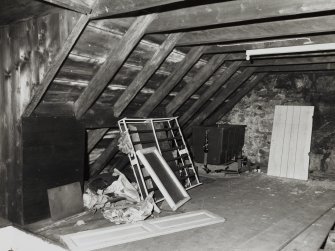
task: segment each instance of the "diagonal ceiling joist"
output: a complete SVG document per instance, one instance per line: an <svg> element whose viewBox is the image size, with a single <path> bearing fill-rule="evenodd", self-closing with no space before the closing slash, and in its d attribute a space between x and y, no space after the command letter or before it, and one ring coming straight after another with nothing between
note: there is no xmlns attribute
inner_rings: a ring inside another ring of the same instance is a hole
<svg viewBox="0 0 335 251"><path fill-rule="evenodd" d="M335 2L327 0L285 0L277 1L259 0L255 1L245 0L235 0L237 1L232 1L209 4L187 8L163 12L159 14L157 19L150 24L147 31L150 33L168 31L186 29L215 25L242 22L252 20L260 20L269 18L284 17L307 14L310 13L322 12L335 10Z"/></svg>
<svg viewBox="0 0 335 251"><path fill-rule="evenodd" d="M155 19L156 15L154 13L149 15L141 16L137 18L108 56L103 64L90 82L88 86L75 102L74 107L76 117L79 118L89 109L104 90L111 80L116 74L128 56L143 36L148 25Z"/></svg>
<svg viewBox="0 0 335 251"><path fill-rule="evenodd" d="M139 74L135 78L114 104L114 114L117 118L121 114L137 94L151 77L159 67L165 59L171 52L175 46L175 45L178 40L182 35L181 33L176 33L178 34L173 34L169 35L166 39L160 46L152 57L145 65Z"/></svg>
<svg viewBox="0 0 335 251"><path fill-rule="evenodd" d="M203 124L206 125L212 125L214 124L232 109L238 102L256 86L266 75L266 73L261 73L250 79L238 92L225 103L207 119L205 120Z"/></svg>
<svg viewBox="0 0 335 251"><path fill-rule="evenodd" d="M91 8L80 0L41 0L44 2L50 3L57 6L61 7L78 12L84 14L88 14L92 12Z"/></svg>
<svg viewBox="0 0 335 251"><path fill-rule="evenodd" d="M206 82L223 63L228 56L227 54L216 54L197 72L189 83L184 86L173 99L166 107L166 112L167 116L172 116L175 111L189 98L192 94Z"/></svg>
<svg viewBox="0 0 335 251"><path fill-rule="evenodd" d="M296 36L310 34L330 32L334 32L334 28L333 25L335 21L335 15L331 15L327 16L324 16L296 19L266 22L243 25L232 26L220 28L203 30L197 31L185 32L182 38L178 41L178 45L198 45L212 43L219 43L236 41L240 41L272 38L287 36Z"/></svg>
<svg viewBox="0 0 335 251"><path fill-rule="evenodd" d="M54 59L52 63L45 74L42 81L38 86L35 92L25 110L23 116L30 116L41 100L48 88L51 83L68 55L75 44L80 35L86 26L89 20L88 16L82 15L67 38L65 42L60 49L60 50Z"/></svg>
<svg viewBox="0 0 335 251"><path fill-rule="evenodd" d="M109 129L110 128L99 128L101 129L90 130L87 134L87 153L90 153L101 139L102 139Z"/></svg>
<svg viewBox="0 0 335 251"><path fill-rule="evenodd" d="M222 85L226 83L231 76L238 70L242 63L242 61L236 61L231 64L219 77L215 79L211 86L203 93L197 101L195 101L189 109L183 113L179 120L179 124L183 127L194 115L204 104L219 90Z"/></svg>
<svg viewBox="0 0 335 251"><path fill-rule="evenodd" d="M182 61L174 66L176 67L164 81L151 97L143 104L137 113L138 116L143 117L148 117L153 110L168 94L182 79L196 62L197 62L202 55L206 48L201 46L199 47L195 47L191 49Z"/></svg>
<svg viewBox="0 0 335 251"><path fill-rule="evenodd" d="M231 78L228 81L224 86L223 84L222 90L215 96L214 100L209 103L193 120L189 123L184 131L184 136L185 134L187 138L191 134L192 128L192 126L199 125L221 105L231 94L235 91L255 72L256 68L257 67L247 67L249 68L245 68L241 74L236 74Z"/></svg>

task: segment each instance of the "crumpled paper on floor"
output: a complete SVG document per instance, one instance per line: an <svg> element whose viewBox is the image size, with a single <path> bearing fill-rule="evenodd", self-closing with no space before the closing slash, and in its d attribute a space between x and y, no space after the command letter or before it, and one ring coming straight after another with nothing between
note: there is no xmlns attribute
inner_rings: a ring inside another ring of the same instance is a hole
<svg viewBox="0 0 335 251"><path fill-rule="evenodd" d="M117 224L129 223L133 223L135 222L144 220L152 214L154 207L155 203L152 197L153 197L153 192L151 192L145 200L138 203L134 205L129 205L122 208L112 208L103 210L103 216L107 219Z"/></svg>
<svg viewBox="0 0 335 251"><path fill-rule="evenodd" d="M115 169L113 175L117 175L118 179L115 181L104 190L98 190L96 193L89 188L86 191L83 196L84 206L91 210L102 210L103 216L107 219L117 224L127 223L131 223L143 220L150 216L154 210L157 212L161 212L157 206L154 201L153 196L153 192L150 193L144 201L140 201L140 196L137 190L119 170ZM110 196L116 196L114 195L125 198L126 200L111 203L111 198L116 198Z"/></svg>

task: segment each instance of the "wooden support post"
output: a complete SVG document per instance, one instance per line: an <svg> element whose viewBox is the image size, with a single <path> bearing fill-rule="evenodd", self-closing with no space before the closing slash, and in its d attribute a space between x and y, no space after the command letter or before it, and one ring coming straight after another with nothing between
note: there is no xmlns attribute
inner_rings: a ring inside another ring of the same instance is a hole
<svg viewBox="0 0 335 251"><path fill-rule="evenodd" d="M167 116L172 116L187 99L199 88L211 77L214 73L224 62L228 55L226 54L219 54L212 56L212 57L200 70L184 88L178 92L178 93L174 98L166 107L166 112Z"/></svg>
<svg viewBox="0 0 335 251"><path fill-rule="evenodd" d="M237 92L233 97L228 100L228 102L223 105L223 106L210 116L210 118L205 121L203 125L212 125L214 124L232 109L243 97L247 94L265 77L266 73L261 73L250 79L242 88L242 89Z"/></svg>
<svg viewBox="0 0 335 251"><path fill-rule="evenodd" d="M89 20L88 16L82 15L79 19L77 23L68 37L65 42L60 49L59 53L56 56L53 62L48 69L44 77L31 99L25 110L23 116L30 116L41 100L55 76L73 47L82 32L86 26Z"/></svg>
<svg viewBox="0 0 335 251"><path fill-rule="evenodd" d="M171 52L175 46L176 42L179 40L183 33L175 33L177 34L172 34L167 37L166 40L162 43L153 56L146 64L141 71L135 78L114 104L114 113L115 117L119 117L124 110L136 95L146 83L159 67L165 59Z"/></svg>
<svg viewBox="0 0 335 251"><path fill-rule="evenodd" d="M193 103L193 105L181 116L179 120L179 125L184 126L201 107L218 91L221 86L225 84L232 75L238 70L242 63L242 61L236 61L231 64L222 74L215 79L213 83L208 89L205 93L203 93L199 99Z"/></svg>
<svg viewBox="0 0 335 251"><path fill-rule="evenodd" d="M176 65L176 67L155 92L141 107L136 114L137 116L142 117L148 117L153 110L168 94L181 80L191 68L199 59L203 53L205 51L206 47L199 46L201 47L196 47L192 48L182 61Z"/></svg>
<svg viewBox="0 0 335 251"><path fill-rule="evenodd" d="M91 8L87 5L82 2L83 1L77 0L41 0L44 2L50 3L57 6L68 9L74 11L84 14L88 14L91 13Z"/></svg>
<svg viewBox="0 0 335 251"><path fill-rule="evenodd" d="M224 85L222 91L217 95L216 95L215 99L202 110L188 125L186 129L184 131L184 136L185 134L188 138L192 132L192 126L199 125L217 109L232 93L236 90L255 72L256 68L251 67L249 68L244 69L242 73L234 76Z"/></svg>
<svg viewBox="0 0 335 251"><path fill-rule="evenodd" d="M137 18L127 31L122 38L114 48L106 60L100 68L96 74L90 82L88 86L76 101L74 106L75 112L76 117L79 118L89 109L104 90L111 80L116 74L128 56L143 36L148 26L155 18L157 14L150 14L152 15L141 16Z"/></svg>
<svg viewBox="0 0 335 251"><path fill-rule="evenodd" d="M89 154L94 148L98 142L102 139L104 135L108 132L109 128L99 128L101 129L96 129L92 130L87 133L87 154Z"/></svg>

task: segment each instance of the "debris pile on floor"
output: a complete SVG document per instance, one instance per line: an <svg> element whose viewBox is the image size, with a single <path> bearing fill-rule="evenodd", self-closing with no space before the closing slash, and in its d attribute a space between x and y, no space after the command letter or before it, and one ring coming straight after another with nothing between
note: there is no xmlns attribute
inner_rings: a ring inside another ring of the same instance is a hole
<svg viewBox="0 0 335 251"><path fill-rule="evenodd" d="M106 178L98 185L97 179L89 185L89 187L83 195L84 207L92 211L101 210L105 218L117 224L134 222L146 219L148 217L152 214L155 205L152 192L145 200L141 201L139 194L134 185L128 181L124 174L114 168L113 178L108 179L113 182L106 187Z"/></svg>

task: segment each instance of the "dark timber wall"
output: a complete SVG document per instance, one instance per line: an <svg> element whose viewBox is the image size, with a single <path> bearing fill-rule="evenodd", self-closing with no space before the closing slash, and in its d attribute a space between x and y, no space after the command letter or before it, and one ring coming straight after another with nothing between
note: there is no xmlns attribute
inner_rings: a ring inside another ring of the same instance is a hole
<svg viewBox="0 0 335 251"><path fill-rule="evenodd" d="M83 183L84 162L85 154L85 130L75 118L67 117L31 117L22 119L23 157L23 212L24 223L30 223L50 216L48 202L47 189L79 181Z"/></svg>
<svg viewBox="0 0 335 251"><path fill-rule="evenodd" d="M60 12L51 14L6 26L0 26L0 216L22 224L23 215L22 208L23 208L22 189L22 155L21 127L20 118L36 87L40 82L56 54L68 35L76 21L77 15L67 11Z"/></svg>

